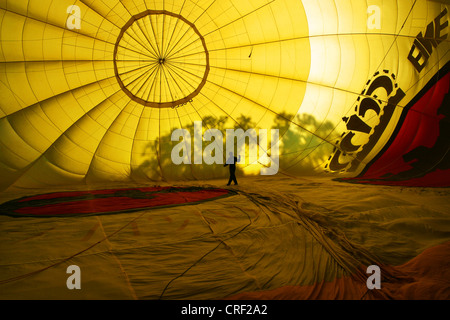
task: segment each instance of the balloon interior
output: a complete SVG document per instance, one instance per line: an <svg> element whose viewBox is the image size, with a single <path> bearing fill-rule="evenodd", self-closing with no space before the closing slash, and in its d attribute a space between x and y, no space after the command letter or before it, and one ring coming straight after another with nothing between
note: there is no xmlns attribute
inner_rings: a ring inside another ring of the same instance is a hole
<svg viewBox="0 0 450 320"><path fill-rule="evenodd" d="M78 0L5 0L0 2L0 297L4 299L390 299L450 299L450 225L450 83L449 2L442 0L355 1L333 0L262 0L246 1L224 0Z"/></svg>

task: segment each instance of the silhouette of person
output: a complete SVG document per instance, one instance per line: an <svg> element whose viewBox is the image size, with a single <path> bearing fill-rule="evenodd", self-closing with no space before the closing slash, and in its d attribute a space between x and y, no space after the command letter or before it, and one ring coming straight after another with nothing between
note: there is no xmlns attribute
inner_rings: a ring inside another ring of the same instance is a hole
<svg viewBox="0 0 450 320"><path fill-rule="evenodd" d="M235 174L236 170L236 164L239 160L240 162L240 155L237 157L239 158L235 157L231 151L229 154L229 157L224 165L224 167L228 165L229 165L229 169L230 177L227 186L229 186L233 180L235 185L238 185Z"/></svg>

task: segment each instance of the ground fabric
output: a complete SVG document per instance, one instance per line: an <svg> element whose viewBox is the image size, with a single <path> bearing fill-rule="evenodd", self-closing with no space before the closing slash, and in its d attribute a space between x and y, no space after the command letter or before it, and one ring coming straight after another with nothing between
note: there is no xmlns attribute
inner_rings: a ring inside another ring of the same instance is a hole
<svg viewBox="0 0 450 320"><path fill-rule="evenodd" d="M349 184L318 177L302 178L278 177L239 178L239 186L229 188L237 194L196 204L159 208L112 214L45 218L0 216L0 299L330 299L450 299L449 262L450 220L448 213L450 208L449 191L444 188L415 188ZM375 264L381 267L381 290L368 290L366 268ZM69 265L78 265L81 271L81 290L69 290L66 285ZM224 181L179 182L176 186L224 188ZM18 198L19 189L2 193L2 203ZM22 191L22 196L33 196L33 190Z"/></svg>

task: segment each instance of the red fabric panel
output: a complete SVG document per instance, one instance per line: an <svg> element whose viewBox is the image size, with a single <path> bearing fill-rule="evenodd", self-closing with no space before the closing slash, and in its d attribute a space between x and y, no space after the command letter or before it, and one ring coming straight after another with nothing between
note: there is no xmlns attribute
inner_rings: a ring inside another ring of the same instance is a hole
<svg viewBox="0 0 450 320"><path fill-rule="evenodd" d="M360 183L364 183L388 185L423 186L450 186L450 170L437 170L428 173L421 177L417 177L412 176L408 179L389 179L389 174L398 174L413 169L414 160L406 163L403 156L409 152L421 146L428 148L432 148L435 144L440 134L440 121L445 117L437 112L441 106L450 86L450 73L448 73L437 82L410 108L402 124L400 129L388 149L360 176L356 178L341 179L345 181L352 181ZM430 161L430 170L435 164Z"/></svg>
<svg viewBox="0 0 450 320"><path fill-rule="evenodd" d="M36 200L44 200L54 199L55 203L43 205L39 205L27 206L15 209L14 213L18 214L44 216L59 216L79 214L118 212L139 209L181 204L202 201L222 196L228 194L230 190L220 189L210 189L189 191L182 188L178 190L174 191L158 193L151 193L157 191L161 191L170 187L162 188L144 188L103 190L80 192L67 192L48 194L21 199L20 202ZM149 198L126 196L114 196L115 193L127 191L132 191L151 192L146 195ZM73 197L94 195L109 194L112 196L102 198L66 200ZM64 202L58 202L58 199L64 199Z"/></svg>
<svg viewBox="0 0 450 320"><path fill-rule="evenodd" d="M118 191L119 189L107 189L103 190L82 191L66 192L58 192L52 193L33 196L25 198L20 200L20 202L35 200L53 199L65 197L75 197L91 195L102 194L112 194ZM158 191L171 188L169 187L147 187L145 188L136 188L120 189L120 190L124 191L131 190L139 190L145 192Z"/></svg>

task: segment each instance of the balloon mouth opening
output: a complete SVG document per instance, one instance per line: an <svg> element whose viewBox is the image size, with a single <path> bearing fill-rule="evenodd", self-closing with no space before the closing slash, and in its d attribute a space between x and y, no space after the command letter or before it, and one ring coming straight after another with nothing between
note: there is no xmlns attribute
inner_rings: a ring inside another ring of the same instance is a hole
<svg viewBox="0 0 450 320"><path fill-rule="evenodd" d="M147 107L160 108L174 108L192 102L194 97L198 95L205 84L210 70L209 53L204 38L195 25L182 16L165 10L147 10L134 16L123 26L115 44L114 53L114 68L115 76L121 88L130 99Z"/></svg>

